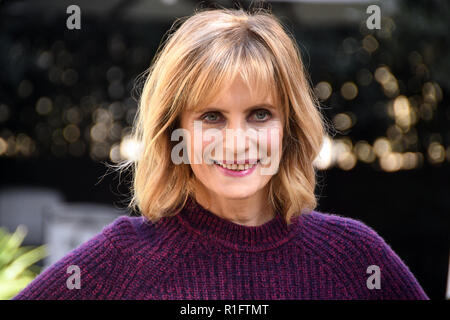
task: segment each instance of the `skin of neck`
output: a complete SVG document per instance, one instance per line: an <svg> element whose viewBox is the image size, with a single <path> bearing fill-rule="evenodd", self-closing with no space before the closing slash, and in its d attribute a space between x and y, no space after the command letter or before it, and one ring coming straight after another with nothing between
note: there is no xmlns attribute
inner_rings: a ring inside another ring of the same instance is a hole
<svg viewBox="0 0 450 320"><path fill-rule="evenodd" d="M259 226L272 220L275 216L275 214L270 204L267 200L268 186L249 197L236 199L232 198L226 198L211 191L206 189L201 183L197 183L195 190L195 199L201 206L220 217L231 222L245 226Z"/></svg>

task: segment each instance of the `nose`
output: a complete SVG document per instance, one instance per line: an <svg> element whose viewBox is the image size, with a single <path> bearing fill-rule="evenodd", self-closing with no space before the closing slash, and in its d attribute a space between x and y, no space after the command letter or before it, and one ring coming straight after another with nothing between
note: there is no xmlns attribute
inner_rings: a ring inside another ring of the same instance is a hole
<svg viewBox="0 0 450 320"><path fill-rule="evenodd" d="M240 130L238 129L245 130L246 128L246 119L244 114L234 114L229 117L227 125L227 129L229 129L235 131Z"/></svg>
<svg viewBox="0 0 450 320"><path fill-rule="evenodd" d="M244 115L236 115L229 119L228 124L226 128L225 139L224 143L225 145L227 160L236 161L246 160L246 154L249 149L247 139L247 133L246 120ZM232 155L234 159L229 159Z"/></svg>

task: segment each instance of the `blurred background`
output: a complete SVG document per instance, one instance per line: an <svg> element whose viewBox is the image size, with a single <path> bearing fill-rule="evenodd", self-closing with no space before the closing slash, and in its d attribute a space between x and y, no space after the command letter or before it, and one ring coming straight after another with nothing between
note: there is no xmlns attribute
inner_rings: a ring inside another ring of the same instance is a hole
<svg viewBox="0 0 450 320"><path fill-rule="evenodd" d="M238 5L248 9L250 1L136 0L81 1L51 0L32 1L0 0L0 253L0 297L8 297L28 282L45 267L97 233L117 216L139 214L126 211L131 176L112 174L104 164L134 157L136 145L129 137L137 106L140 85L136 80L148 67L159 45L175 19L192 14L196 8L213 7L217 4L230 8ZM449 33L450 3L444 0L411 1L317 0L266 1L267 5L296 38L324 113L337 129L337 133L327 137L317 161L319 210L361 220L378 232L410 268L431 299L446 299L449 264L450 190L450 37ZM81 9L81 29L70 30L66 27L67 7L74 4ZM367 26L367 6L376 4L381 8L381 28L370 30ZM13 262L24 252L23 248L31 249L27 262L19 265ZM46 244L46 254L36 250Z"/></svg>

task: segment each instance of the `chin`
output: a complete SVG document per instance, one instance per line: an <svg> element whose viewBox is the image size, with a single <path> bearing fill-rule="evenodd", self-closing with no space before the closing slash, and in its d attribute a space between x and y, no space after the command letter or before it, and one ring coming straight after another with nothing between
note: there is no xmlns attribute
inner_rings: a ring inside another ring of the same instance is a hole
<svg viewBox="0 0 450 320"><path fill-rule="evenodd" d="M257 189L250 188L243 186L241 187L228 187L226 191L222 189L221 191L216 192L217 196L228 199L243 199L248 198L252 196L257 193Z"/></svg>

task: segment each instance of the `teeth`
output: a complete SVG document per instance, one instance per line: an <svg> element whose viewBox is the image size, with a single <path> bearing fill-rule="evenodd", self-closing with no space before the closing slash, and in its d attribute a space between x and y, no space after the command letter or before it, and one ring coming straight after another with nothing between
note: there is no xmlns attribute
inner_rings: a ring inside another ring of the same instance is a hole
<svg viewBox="0 0 450 320"><path fill-rule="evenodd" d="M239 171L250 169L257 164L223 164L215 161L213 162L217 165L223 166L222 167L230 170Z"/></svg>

